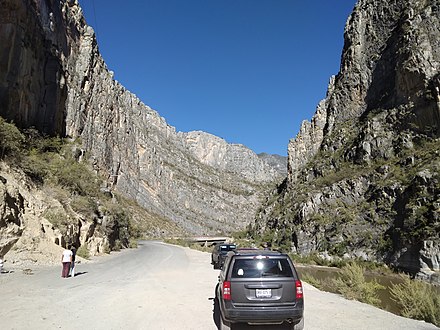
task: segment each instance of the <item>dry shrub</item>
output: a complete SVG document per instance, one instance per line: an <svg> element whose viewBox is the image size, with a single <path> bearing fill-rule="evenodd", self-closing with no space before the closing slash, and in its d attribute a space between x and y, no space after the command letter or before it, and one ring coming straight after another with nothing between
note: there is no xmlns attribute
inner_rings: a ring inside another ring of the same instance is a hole
<svg viewBox="0 0 440 330"><path fill-rule="evenodd" d="M343 267L339 278L333 280L333 284L335 285L337 292L341 294L346 298L352 300L356 300L373 305L379 306L380 302L378 295L378 291L385 288L375 280L367 282L364 273L364 267L355 263L350 263Z"/></svg>
<svg viewBox="0 0 440 330"><path fill-rule="evenodd" d="M405 277L403 283L392 285L391 292L392 299L399 305L401 315L405 317L421 320L435 324L436 326L440 326L440 296L432 286L426 283L418 281Z"/></svg>
<svg viewBox="0 0 440 330"><path fill-rule="evenodd" d="M89 259L90 257L90 252L87 246L88 245L83 245L79 247L76 254L81 257L85 259Z"/></svg>
<svg viewBox="0 0 440 330"><path fill-rule="evenodd" d="M320 290L324 290L324 286L321 280L318 279L312 275L311 275L307 273L301 275L301 280L311 285Z"/></svg>

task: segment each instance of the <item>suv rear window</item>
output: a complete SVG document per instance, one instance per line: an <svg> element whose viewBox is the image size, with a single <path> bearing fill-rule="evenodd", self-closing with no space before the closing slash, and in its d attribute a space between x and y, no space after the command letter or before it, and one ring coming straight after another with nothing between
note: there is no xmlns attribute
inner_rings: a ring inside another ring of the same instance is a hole
<svg viewBox="0 0 440 330"><path fill-rule="evenodd" d="M248 259L240 259L236 258L232 271L231 278L258 278L262 277L266 278L275 277L293 277L293 273L290 265L287 259L281 258L266 258L258 259L260 258Z"/></svg>

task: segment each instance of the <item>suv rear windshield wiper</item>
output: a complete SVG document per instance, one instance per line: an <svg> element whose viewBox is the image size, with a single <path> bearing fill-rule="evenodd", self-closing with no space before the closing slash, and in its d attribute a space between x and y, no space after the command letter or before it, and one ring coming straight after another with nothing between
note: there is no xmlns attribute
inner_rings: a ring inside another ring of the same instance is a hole
<svg viewBox="0 0 440 330"><path fill-rule="evenodd" d="M261 277L275 277L284 276L281 274L273 273L271 272L263 272L262 274L261 272Z"/></svg>

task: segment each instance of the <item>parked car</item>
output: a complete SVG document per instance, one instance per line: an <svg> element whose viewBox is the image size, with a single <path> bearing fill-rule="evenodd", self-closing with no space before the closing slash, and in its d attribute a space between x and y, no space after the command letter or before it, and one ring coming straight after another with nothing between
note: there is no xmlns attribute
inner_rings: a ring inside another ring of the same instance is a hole
<svg viewBox="0 0 440 330"><path fill-rule="evenodd" d="M304 326L304 301L302 284L292 261L287 254L266 250L243 250L239 249L228 253L219 276L219 281L216 292L220 314L220 321L221 329L229 329L237 323L247 323L251 325L266 325L270 324L289 325L292 330L302 330Z"/></svg>
<svg viewBox="0 0 440 330"><path fill-rule="evenodd" d="M218 244L214 246L211 256L211 264L213 265L214 269L220 269L222 266L224 262L227 253L236 249L236 245L234 244L228 244L224 243L226 244Z"/></svg>

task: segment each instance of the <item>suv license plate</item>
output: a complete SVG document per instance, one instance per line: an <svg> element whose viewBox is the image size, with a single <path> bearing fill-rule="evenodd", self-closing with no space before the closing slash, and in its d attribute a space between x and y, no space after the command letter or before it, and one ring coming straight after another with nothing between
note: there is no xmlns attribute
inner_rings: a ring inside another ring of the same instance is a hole
<svg viewBox="0 0 440 330"><path fill-rule="evenodd" d="M272 297L271 289L256 289L256 297L259 298L268 298Z"/></svg>

